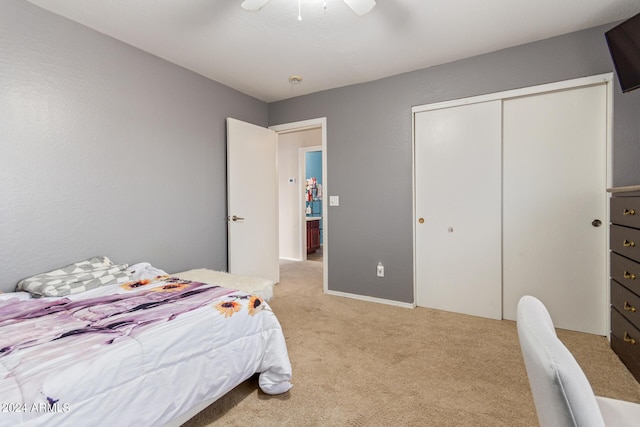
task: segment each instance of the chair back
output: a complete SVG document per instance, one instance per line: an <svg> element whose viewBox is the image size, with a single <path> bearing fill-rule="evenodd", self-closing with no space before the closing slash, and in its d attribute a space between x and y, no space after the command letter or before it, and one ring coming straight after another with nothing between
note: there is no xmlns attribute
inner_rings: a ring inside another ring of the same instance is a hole
<svg viewBox="0 0 640 427"><path fill-rule="evenodd" d="M557 337L552 320L546 308L541 301L531 296L522 296L517 307L517 328L521 348L540 426L545 427L555 426L560 427L600 427L605 425L593 391L584 373L571 353Z"/></svg>

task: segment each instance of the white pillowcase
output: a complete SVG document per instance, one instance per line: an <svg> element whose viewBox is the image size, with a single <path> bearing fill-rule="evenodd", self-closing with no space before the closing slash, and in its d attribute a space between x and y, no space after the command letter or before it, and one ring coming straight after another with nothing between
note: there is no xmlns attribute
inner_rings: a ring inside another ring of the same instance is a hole
<svg viewBox="0 0 640 427"><path fill-rule="evenodd" d="M0 292L0 301L4 301L16 298L21 301L25 300L32 299L31 293L20 291L18 292L12 292L4 293Z"/></svg>

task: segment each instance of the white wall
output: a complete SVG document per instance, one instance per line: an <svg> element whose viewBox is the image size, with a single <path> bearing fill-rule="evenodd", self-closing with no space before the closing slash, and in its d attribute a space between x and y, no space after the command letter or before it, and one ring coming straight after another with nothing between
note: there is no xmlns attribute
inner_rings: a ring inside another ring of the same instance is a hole
<svg viewBox="0 0 640 427"><path fill-rule="evenodd" d="M279 135L278 148L279 192L279 246L280 258L296 260L301 260L300 235L301 226L300 221L303 209L301 199L303 190L299 178L299 148L322 145L321 128L281 134ZM289 183L289 178L295 178L295 184Z"/></svg>

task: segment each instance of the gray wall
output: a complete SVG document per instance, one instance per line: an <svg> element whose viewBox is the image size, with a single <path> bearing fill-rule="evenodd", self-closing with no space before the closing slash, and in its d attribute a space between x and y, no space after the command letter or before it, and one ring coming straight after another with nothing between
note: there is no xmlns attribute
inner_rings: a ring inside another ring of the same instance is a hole
<svg viewBox="0 0 640 427"><path fill-rule="evenodd" d="M329 208L328 246L329 289L333 290L405 302L413 302L411 106L419 105L609 72L613 69L603 34L611 25L570 34L368 83L331 90L274 103L269 105L269 124L273 125L319 117L327 117L327 195L340 195L340 206ZM616 85L614 101L614 186L640 184L640 90L623 95ZM385 278L376 278L375 266L380 261L385 264Z"/></svg>
<svg viewBox="0 0 640 427"><path fill-rule="evenodd" d="M24 1L2 0L0 4L0 290L10 291L21 278L94 255L108 255L116 262L148 261L170 272L197 267L226 269L226 222L225 118L229 116L260 125L267 125L269 105L61 17L51 14Z"/></svg>
<svg viewBox="0 0 640 427"><path fill-rule="evenodd" d="M93 255L108 255L116 262L148 261L169 271L198 267L226 269L225 178L225 117L229 116L260 125L272 125L319 117L328 117L328 174L330 194L341 196L341 206L330 209L329 289L412 303L411 106L602 73L613 70L603 37L605 26L368 83L318 93L267 105L257 100L22 1L2 0L0 4L0 290L10 290L20 278ZM640 91L622 95L616 86L614 105L614 185L640 184ZM380 260L385 264L386 278L375 278L375 267Z"/></svg>

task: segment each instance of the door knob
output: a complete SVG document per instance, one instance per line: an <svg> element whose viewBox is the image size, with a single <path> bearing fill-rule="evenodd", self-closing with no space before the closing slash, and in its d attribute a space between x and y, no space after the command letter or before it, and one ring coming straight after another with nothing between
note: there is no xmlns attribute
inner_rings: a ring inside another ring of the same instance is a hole
<svg viewBox="0 0 640 427"><path fill-rule="evenodd" d="M245 219L246 218L239 217L235 215L232 216L227 218L228 222L230 220L235 222L240 221Z"/></svg>
<svg viewBox="0 0 640 427"><path fill-rule="evenodd" d="M601 220L597 219L594 219L592 222L592 226L596 227L600 227L602 223Z"/></svg>

